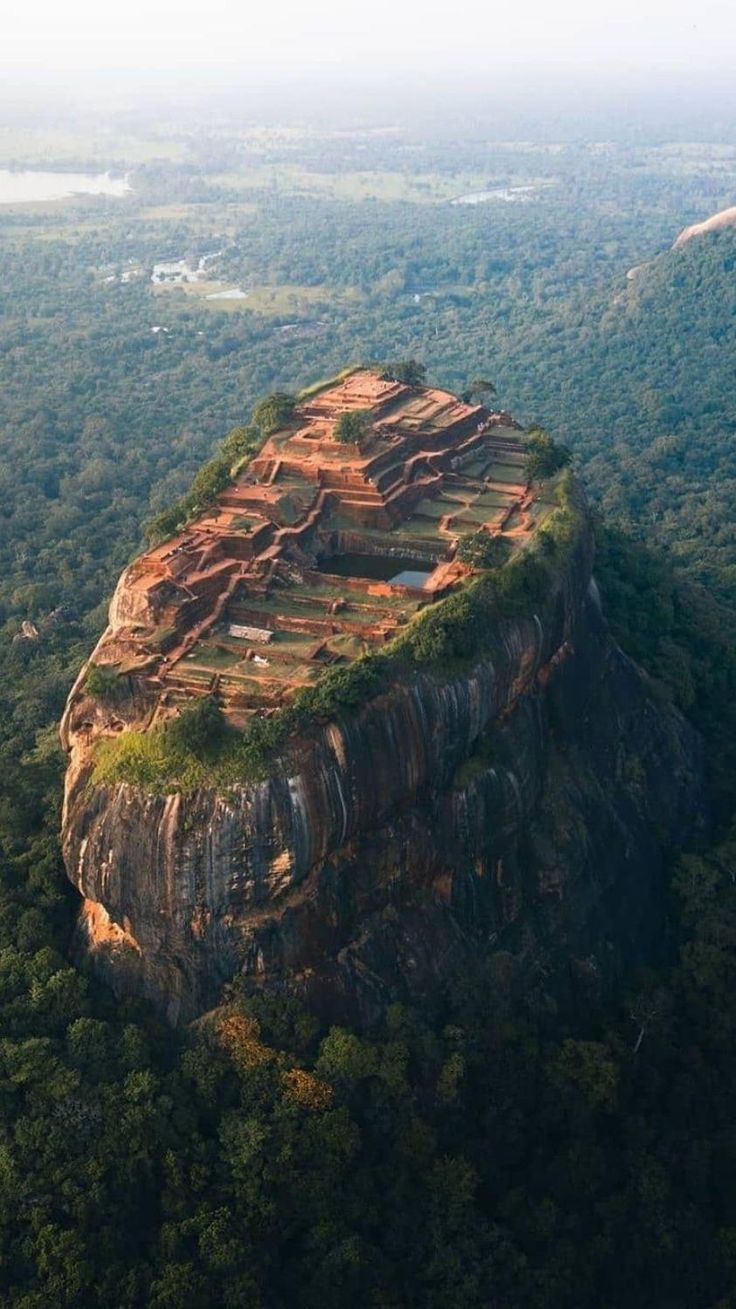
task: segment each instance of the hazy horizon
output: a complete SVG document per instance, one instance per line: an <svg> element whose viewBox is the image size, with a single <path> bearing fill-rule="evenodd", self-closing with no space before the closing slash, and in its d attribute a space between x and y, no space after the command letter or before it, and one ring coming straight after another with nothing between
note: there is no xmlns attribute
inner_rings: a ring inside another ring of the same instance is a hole
<svg viewBox="0 0 736 1309"><path fill-rule="evenodd" d="M495 13L475 0L457 0L456 4L399 5L381 0L355 13L335 0L318 0L309 8L293 0L282 0L254 11L236 9L224 0L145 3L135 0L128 5L98 6L87 0L70 0L63 8L45 0L11 0L5 16L0 67L12 89L47 79L54 85L84 77L161 76L200 81L244 77L259 88L296 76L335 82L357 75L362 82L418 77L443 83L468 74L497 83L537 75L562 85L569 77L606 85L698 81L706 75L709 85L732 77L732 54L736 41L736 9L722 0L707 0L696 10L683 0L609 1L593 9L579 0L564 0L552 10L540 0L528 0Z"/></svg>

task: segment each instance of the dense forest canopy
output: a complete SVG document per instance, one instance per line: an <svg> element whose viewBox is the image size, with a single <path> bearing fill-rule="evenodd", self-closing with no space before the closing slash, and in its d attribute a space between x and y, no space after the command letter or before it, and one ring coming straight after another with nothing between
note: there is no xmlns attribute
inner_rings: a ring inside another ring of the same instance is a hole
<svg viewBox="0 0 736 1309"><path fill-rule="evenodd" d="M535 140L454 132L242 128L233 120L186 129L152 128L141 112L94 141L80 126L21 125L3 138L0 164L130 171L128 197L0 207L0 649L2 709L0 716L0 1279L5 1303L32 1309L69 1305L386 1306L591 1305L712 1306L732 1303L736 1270L733 1108L736 944L735 847L729 824L735 762L734 550L734 232L722 232L668 253L677 231L734 199L736 148L724 142L556 139L548 124ZM598 529L598 578L614 632L653 677L653 694L673 696L706 733L720 824L717 847L676 860L665 906L666 948L658 969L574 1010L519 991L512 958L497 955L482 976L459 979L435 1013L390 1009L377 1033L322 1032L296 1004L241 1002L176 1038L142 1006L116 1003L69 960L75 904L56 851L61 763L55 724L72 680L104 622L104 605L120 568L143 542L143 526L187 491L200 464L266 393L290 393L357 360L422 360L430 377L460 390L491 378L501 405L567 443L605 517ZM483 192L497 193L479 203L451 203ZM182 263L203 276L179 283Z"/></svg>

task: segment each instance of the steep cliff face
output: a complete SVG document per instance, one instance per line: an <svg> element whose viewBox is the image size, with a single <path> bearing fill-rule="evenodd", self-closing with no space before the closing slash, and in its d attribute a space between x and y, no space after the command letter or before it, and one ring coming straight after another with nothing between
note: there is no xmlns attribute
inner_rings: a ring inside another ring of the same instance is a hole
<svg viewBox="0 0 736 1309"><path fill-rule="evenodd" d="M390 997L427 994L462 960L496 949L541 966L584 958L608 939L624 955L645 951L651 902L667 846L689 841L705 823L702 755L698 736L674 709L653 698L645 677L610 640L591 577L592 539L585 530L558 572L550 618L504 618L483 657L459 676L426 675L389 687L351 719L322 726L312 739L291 746L268 780L219 793L206 787L189 796L150 794L129 784L91 786L92 750L97 728L84 697L73 697L64 730L70 750L63 837L68 874L84 899L79 932L95 967L118 991L148 995L173 1022L189 1019L218 1002L224 984L239 972L252 987L284 988L305 995L328 1016L367 1023Z"/></svg>

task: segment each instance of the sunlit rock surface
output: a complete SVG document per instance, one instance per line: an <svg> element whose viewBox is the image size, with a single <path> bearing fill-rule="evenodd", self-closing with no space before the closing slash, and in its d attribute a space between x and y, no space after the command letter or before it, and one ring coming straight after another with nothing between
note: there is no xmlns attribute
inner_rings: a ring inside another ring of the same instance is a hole
<svg viewBox="0 0 736 1309"><path fill-rule="evenodd" d="M672 248L677 249L682 247L695 237L712 232L723 230L730 227L736 226L736 205L715 214L704 220L686 227L678 236Z"/></svg>

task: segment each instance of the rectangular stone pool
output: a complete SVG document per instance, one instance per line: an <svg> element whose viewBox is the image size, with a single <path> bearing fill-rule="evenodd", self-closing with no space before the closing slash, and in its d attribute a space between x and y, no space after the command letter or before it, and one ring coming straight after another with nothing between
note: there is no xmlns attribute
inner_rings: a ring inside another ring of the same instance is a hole
<svg viewBox="0 0 736 1309"><path fill-rule="evenodd" d="M417 560L409 557L353 553L330 555L319 560L318 568L321 573L347 578L354 577L415 587L423 587L434 568L434 564L424 569L417 565Z"/></svg>

